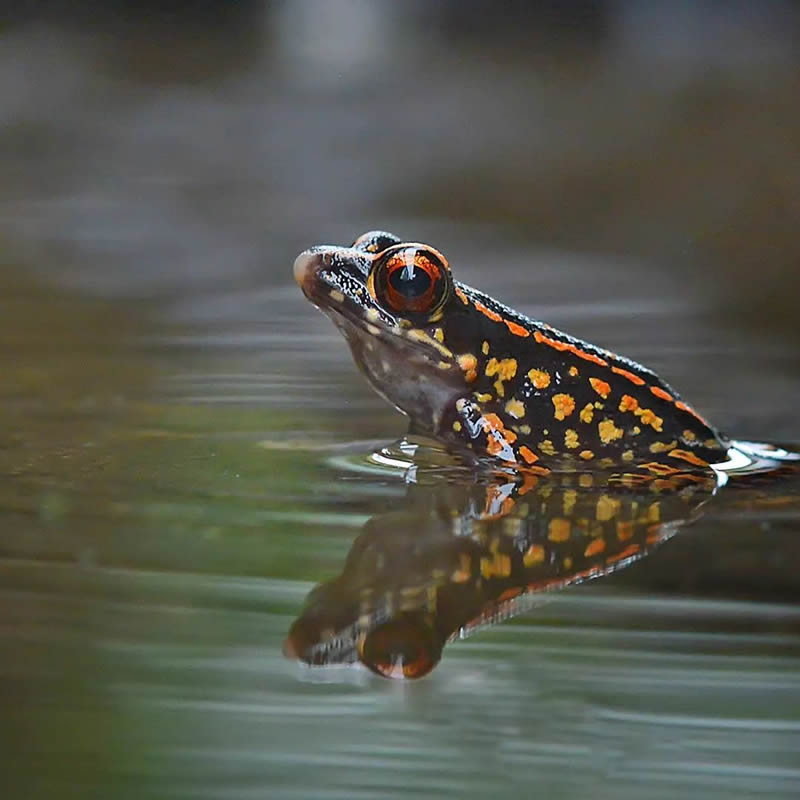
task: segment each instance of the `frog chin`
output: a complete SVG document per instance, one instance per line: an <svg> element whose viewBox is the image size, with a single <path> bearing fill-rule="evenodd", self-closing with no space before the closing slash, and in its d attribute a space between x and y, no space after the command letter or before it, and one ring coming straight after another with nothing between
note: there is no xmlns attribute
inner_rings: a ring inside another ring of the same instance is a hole
<svg viewBox="0 0 800 800"><path fill-rule="evenodd" d="M348 343L356 363L374 390L388 402L410 418L418 429L438 433L443 415L465 391L459 369L443 368L440 354L419 345L413 345L407 340L387 332L376 336L337 314L333 319Z"/></svg>

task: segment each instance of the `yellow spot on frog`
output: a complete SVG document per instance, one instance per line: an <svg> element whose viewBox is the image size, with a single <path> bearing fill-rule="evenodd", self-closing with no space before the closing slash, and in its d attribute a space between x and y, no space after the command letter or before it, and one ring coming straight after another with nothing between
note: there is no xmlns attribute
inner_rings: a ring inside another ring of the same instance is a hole
<svg viewBox="0 0 800 800"><path fill-rule="evenodd" d="M634 426L632 429L632 434L635 435L639 435L641 432L641 428L638 426Z"/></svg>
<svg viewBox="0 0 800 800"><path fill-rule="evenodd" d="M569 369L569 375L573 377L578 376L579 372L577 368L578 367L572 366Z"/></svg>
<svg viewBox="0 0 800 800"><path fill-rule="evenodd" d="M344 296L342 292L336 289L332 289L330 292L331 299L338 303L344 302Z"/></svg>
<svg viewBox="0 0 800 800"><path fill-rule="evenodd" d="M486 393L481 393L477 392L473 394L477 401L481 403L487 403L493 400L493 395Z"/></svg>
<svg viewBox="0 0 800 800"><path fill-rule="evenodd" d="M591 423L593 418L593 413L594 411L592 403L587 403L581 411L580 414L580 420L585 423Z"/></svg>
<svg viewBox="0 0 800 800"><path fill-rule="evenodd" d="M575 408L575 402L572 396L562 393L552 396L552 401L555 410L554 415L557 420L563 420L573 412Z"/></svg>
<svg viewBox="0 0 800 800"><path fill-rule="evenodd" d="M491 358L487 364L485 369L485 373L487 377L497 376L494 386L498 397L504 397L504 390L503 381L512 379L517 374L517 359L509 358L499 360L495 358Z"/></svg>
<svg viewBox="0 0 800 800"><path fill-rule="evenodd" d="M378 321L380 317L380 315L377 309L372 307L367 310L366 315L367 319L373 322Z"/></svg>
<svg viewBox="0 0 800 800"><path fill-rule="evenodd" d="M632 461L634 458L634 452L631 450L627 450L622 453L622 459L627 462Z"/></svg>
<svg viewBox="0 0 800 800"><path fill-rule="evenodd" d="M613 421L608 419L603 419L598 425L598 432L601 440L604 444L608 444L617 439L622 438L624 431L616 426Z"/></svg>
<svg viewBox="0 0 800 800"><path fill-rule="evenodd" d="M570 449L576 449L579 445L579 441L577 432L573 429L568 429L565 431L564 442L565 446Z"/></svg>
<svg viewBox="0 0 800 800"><path fill-rule="evenodd" d="M538 389L544 389L548 387L552 381L549 373L543 370L537 369L530 369L527 374L533 386Z"/></svg>
<svg viewBox="0 0 800 800"><path fill-rule="evenodd" d="M444 334L442 328L436 328L434 332L434 337L438 342L443 343L444 341Z"/></svg>
<svg viewBox="0 0 800 800"><path fill-rule="evenodd" d="M682 436L686 441L692 442L696 440L696 434L692 431L687 429L683 431Z"/></svg>
<svg viewBox="0 0 800 800"><path fill-rule="evenodd" d="M460 421L456 420L455 422L454 420L452 427L455 432L460 432L462 429L462 425Z"/></svg>
<svg viewBox="0 0 800 800"><path fill-rule="evenodd" d="M638 407L638 401L633 397L626 394L622 396L619 405L619 411L622 412L635 411Z"/></svg>
<svg viewBox="0 0 800 800"><path fill-rule="evenodd" d="M662 431L663 418L659 417L650 409L639 408L634 411L635 415L640 418L642 424L649 425L658 432Z"/></svg>
<svg viewBox="0 0 800 800"><path fill-rule="evenodd" d="M582 450L579 454L580 458L588 461L594 458L594 453L589 450Z"/></svg>
<svg viewBox="0 0 800 800"><path fill-rule="evenodd" d="M530 435L531 431L530 425L524 424L520 426L519 427L519 432L524 435Z"/></svg>
<svg viewBox="0 0 800 800"><path fill-rule="evenodd" d="M465 373L465 380L468 382L473 382L477 377L477 360L475 356L471 354L462 354L457 357L457 362L459 366Z"/></svg>
<svg viewBox="0 0 800 800"><path fill-rule="evenodd" d="M488 355L490 349L489 342L485 340L484 340L482 344L482 352L484 355Z"/></svg>
<svg viewBox="0 0 800 800"><path fill-rule="evenodd" d="M564 542L570 538L571 523L569 519L556 517L550 520L548 528L548 540L555 542Z"/></svg>
<svg viewBox="0 0 800 800"><path fill-rule="evenodd" d="M526 411L525 406L522 402L515 398L513 398L505 404L505 409L508 414L516 419L520 419L524 418Z"/></svg>

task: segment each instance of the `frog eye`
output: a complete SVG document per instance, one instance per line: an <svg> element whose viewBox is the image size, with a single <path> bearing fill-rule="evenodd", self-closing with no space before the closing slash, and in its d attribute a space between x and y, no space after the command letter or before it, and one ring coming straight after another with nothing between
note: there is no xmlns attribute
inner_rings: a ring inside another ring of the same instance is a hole
<svg viewBox="0 0 800 800"><path fill-rule="evenodd" d="M417 245L402 244L388 248L374 262L368 283L370 292L377 301L392 311L402 314L425 314L431 316L441 309L450 297L452 286L452 280L446 260L438 251Z"/></svg>

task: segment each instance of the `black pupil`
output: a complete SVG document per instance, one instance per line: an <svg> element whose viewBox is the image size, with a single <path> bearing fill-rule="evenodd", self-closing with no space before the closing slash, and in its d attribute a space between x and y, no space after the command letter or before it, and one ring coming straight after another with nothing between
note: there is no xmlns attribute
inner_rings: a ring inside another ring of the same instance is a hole
<svg viewBox="0 0 800 800"><path fill-rule="evenodd" d="M424 270L416 267L412 264L396 269L389 274L389 281L392 287L400 294L409 299L415 299L423 295L430 289L431 283L431 276Z"/></svg>

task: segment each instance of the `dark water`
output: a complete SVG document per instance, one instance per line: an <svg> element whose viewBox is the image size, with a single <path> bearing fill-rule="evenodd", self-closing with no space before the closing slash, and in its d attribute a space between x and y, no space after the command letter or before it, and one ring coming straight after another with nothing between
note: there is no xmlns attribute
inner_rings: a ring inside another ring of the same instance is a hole
<svg viewBox="0 0 800 800"><path fill-rule="evenodd" d="M665 17L653 4L630 2L559 14L532 4L524 26L502 19L366 3L249 3L199 19L137 12L125 3L19 15L0 37L0 364L0 665L2 760L9 797L370 797L419 796L796 797L800 791L800 545L800 503L796 479L720 491L693 521L639 562L607 578L557 592L525 613L447 645L438 668L419 682L388 681L356 668L311 669L282 656L285 638L314 585L337 577L366 522L408 501L402 474L357 472L368 454L404 434L404 422L363 384L338 333L304 300L290 277L293 255L313 242L344 241L379 225L443 249L460 278L550 323L652 365L724 431L749 440L800 442L796 288L798 199L796 13L790 4L740 5L723 18L702 2Z"/></svg>

